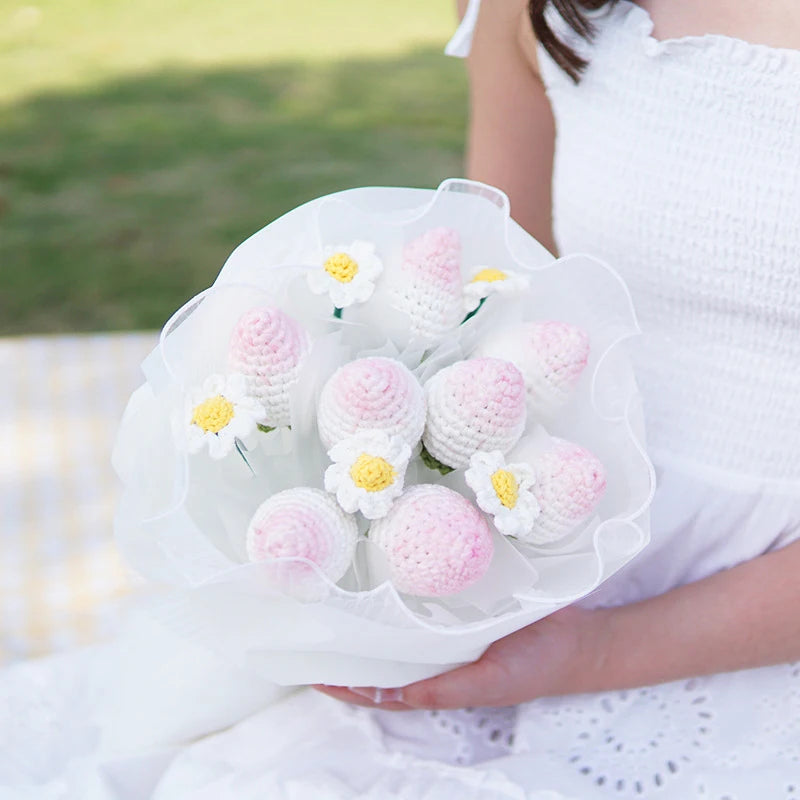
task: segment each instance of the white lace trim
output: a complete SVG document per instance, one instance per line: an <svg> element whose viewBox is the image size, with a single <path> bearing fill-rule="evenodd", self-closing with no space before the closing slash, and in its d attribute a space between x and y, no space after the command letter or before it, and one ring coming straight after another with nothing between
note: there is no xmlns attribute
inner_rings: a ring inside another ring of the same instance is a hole
<svg viewBox="0 0 800 800"><path fill-rule="evenodd" d="M564 785L555 784L554 789L593 792L590 797L607 797L622 800L681 796L709 800L742 800L761 797L771 800L797 800L800 796L800 664L745 671L627 691L540 700L522 707L515 751L532 759L531 769L572 773Z"/></svg>

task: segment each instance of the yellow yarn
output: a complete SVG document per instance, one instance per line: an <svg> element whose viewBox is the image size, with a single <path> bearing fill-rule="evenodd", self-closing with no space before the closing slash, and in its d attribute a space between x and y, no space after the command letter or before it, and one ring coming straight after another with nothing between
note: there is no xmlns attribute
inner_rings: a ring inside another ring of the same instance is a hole
<svg viewBox="0 0 800 800"><path fill-rule="evenodd" d="M485 268L478 272L471 280L472 283L479 282L494 282L504 280L508 277L506 273L500 270L493 268Z"/></svg>
<svg viewBox="0 0 800 800"><path fill-rule="evenodd" d="M358 263L346 253L341 252L333 255L326 260L324 264L324 268L328 274L341 283L349 283L354 279L359 269Z"/></svg>
<svg viewBox="0 0 800 800"><path fill-rule="evenodd" d="M502 505L512 510L517 504L519 493L519 487L518 482L512 473L507 470L500 469L494 472L491 477L492 485L496 494Z"/></svg>
<svg viewBox="0 0 800 800"><path fill-rule="evenodd" d="M397 473L393 466L384 459L364 453L359 456L350 469L350 475L355 486L362 488L369 492L376 492L381 491L391 486L395 479Z"/></svg>
<svg viewBox="0 0 800 800"><path fill-rule="evenodd" d="M202 402L194 408L191 422L199 427L205 432L217 433L228 425L234 416L234 405L221 395L217 395Z"/></svg>

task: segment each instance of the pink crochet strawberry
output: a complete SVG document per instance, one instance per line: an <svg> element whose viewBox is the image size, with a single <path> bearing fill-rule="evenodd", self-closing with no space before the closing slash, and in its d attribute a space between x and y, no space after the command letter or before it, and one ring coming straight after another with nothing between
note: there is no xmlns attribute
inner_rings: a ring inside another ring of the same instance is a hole
<svg viewBox="0 0 800 800"><path fill-rule="evenodd" d="M277 493L260 505L249 524L246 537L247 555L252 562L281 558L298 558L313 563L333 582L340 580L348 569L353 559L357 537L357 526L354 517L344 512L330 494L313 488L299 487ZM285 565L280 574L283 580L291 584L288 588L301 590L314 579L313 568L302 561Z"/></svg>
<svg viewBox="0 0 800 800"><path fill-rule="evenodd" d="M536 321L508 328L490 336L477 350L477 354L507 359L515 364L523 374L529 401L529 410L536 415L548 416L565 403L574 389L588 361L590 347L587 333L574 325L557 321Z"/></svg>
<svg viewBox="0 0 800 800"><path fill-rule="evenodd" d="M279 309L270 307L251 309L239 319L231 335L228 357L229 367L232 372L244 375L247 380L249 394L257 398L263 405L266 411L264 424L270 427L288 426L290 422L290 404L291 390L298 378L302 363L310 348L310 337L299 323Z"/></svg>
<svg viewBox="0 0 800 800"><path fill-rule="evenodd" d="M404 248L401 271L396 291L398 307L410 316L412 333L426 340L435 341L458 326L464 318L461 267L461 246L458 232L449 228L439 227L426 232L409 242Z"/></svg>
<svg viewBox="0 0 800 800"><path fill-rule="evenodd" d="M535 544L547 544L557 541L573 531L591 516L603 496L606 486L606 473L603 465L595 455L578 445L562 439L553 438L550 448L531 462L536 477L531 490L539 504L540 512L536 518L531 531L524 537L526 541Z"/></svg>
<svg viewBox="0 0 800 800"><path fill-rule="evenodd" d="M425 422L425 402L424 391L413 373L398 360L384 357L368 357L353 361L339 368L323 387L318 404L318 427L321 439L327 449L361 431L381 431L390 436L399 436L413 449L421 437Z"/></svg>
<svg viewBox="0 0 800 800"><path fill-rule="evenodd" d="M459 468L467 466L472 455L479 451L499 451L504 455L515 445L524 431L526 419L525 388L521 372L511 363L497 358L476 358L456 363L439 371L425 385L428 413L426 426L423 436L423 445L429 455L446 467Z"/></svg>
<svg viewBox="0 0 800 800"><path fill-rule="evenodd" d="M453 594L464 590L483 576L490 564L493 554L493 542L487 522L478 509L460 494L440 485L424 484L409 488L393 505L387 516L373 523L368 538L382 550L389 564L391 580L398 591L413 595L433 597Z"/></svg>

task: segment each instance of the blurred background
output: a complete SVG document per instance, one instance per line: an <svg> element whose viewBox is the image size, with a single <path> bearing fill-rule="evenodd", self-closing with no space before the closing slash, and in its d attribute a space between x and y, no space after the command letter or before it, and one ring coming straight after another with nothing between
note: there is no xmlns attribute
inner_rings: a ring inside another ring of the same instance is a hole
<svg viewBox="0 0 800 800"><path fill-rule="evenodd" d="M287 210L315 196L356 185L434 186L444 177L460 175L467 87L461 63L441 55L444 44L456 25L453 0L235 0L48 0L34 4L0 0L0 335L156 328L186 299L210 283L228 254L241 240Z"/></svg>
<svg viewBox="0 0 800 800"><path fill-rule="evenodd" d="M461 175L466 108L466 80L462 64L441 54L455 24L454 0L88 0L0 1L0 374L0 664L98 640L113 631L134 582L115 551L111 529L119 489L109 459L124 404L141 379L139 363L156 342L156 331L176 308L210 284L235 245L280 215L312 197L357 185L435 186L445 177Z"/></svg>

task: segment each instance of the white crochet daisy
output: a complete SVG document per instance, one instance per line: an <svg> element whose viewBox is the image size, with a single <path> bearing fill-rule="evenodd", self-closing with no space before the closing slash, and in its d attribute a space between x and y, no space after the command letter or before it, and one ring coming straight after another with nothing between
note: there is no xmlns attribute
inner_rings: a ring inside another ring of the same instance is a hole
<svg viewBox="0 0 800 800"><path fill-rule="evenodd" d="M463 289L464 308L468 312L475 310L480 304L483 299L495 293L507 295L525 291L529 288L529 282L526 277L518 273L503 271L492 267L480 266L475 268L469 281L465 285Z"/></svg>
<svg viewBox="0 0 800 800"><path fill-rule="evenodd" d="M265 409L257 399L248 394L246 377L239 374L225 376L216 374L207 378L201 387L190 391L186 399L184 414L186 437L186 446L189 453L196 453L207 445L211 457L217 459L223 458L234 448L237 439L243 439L253 433L265 416Z"/></svg>
<svg viewBox="0 0 800 800"><path fill-rule="evenodd" d="M336 308L344 308L357 303L362 303L369 299L375 289L375 282L383 270L383 263L376 253L374 244L363 240L357 240L347 245L328 246L323 249L323 263L320 268L311 270L307 274L308 285L313 293L321 295L327 293Z"/></svg>
<svg viewBox="0 0 800 800"><path fill-rule="evenodd" d="M470 467L465 472L465 480L475 493L478 506L486 513L493 517L495 526L500 533L524 540L534 527L534 523L540 512L540 507L536 498L530 490L535 482L535 471L526 464L506 464L503 454L499 451L475 453L470 460Z"/></svg>
<svg viewBox="0 0 800 800"><path fill-rule="evenodd" d="M340 507L348 513L354 513L359 509L367 519L377 519L386 515L395 499L402 493L406 469L411 456L411 447L400 436L389 436L386 432L378 430L369 430L359 432L338 443L327 452L333 463L326 471L324 481L326 490L335 494Z"/></svg>

